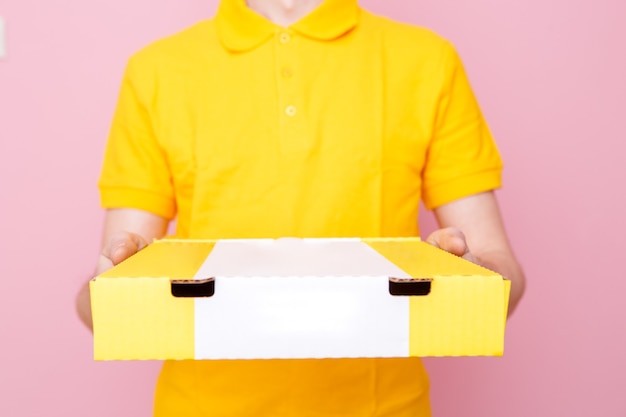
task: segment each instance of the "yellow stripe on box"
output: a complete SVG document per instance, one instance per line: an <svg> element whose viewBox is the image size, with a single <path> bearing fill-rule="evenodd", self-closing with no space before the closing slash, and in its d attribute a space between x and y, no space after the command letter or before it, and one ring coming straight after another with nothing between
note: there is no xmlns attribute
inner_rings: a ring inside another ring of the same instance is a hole
<svg viewBox="0 0 626 417"><path fill-rule="evenodd" d="M134 277L166 277L174 279L192 279L215 245L216 241L200 241L167 239L165 240L158 240L122 263L116 266L114 271L110 270L102 274L97 278Z"/></svg>
<svg viewBox="0 0 626 417"><path fill-rule="evenodd" d="M107 283L101 280L91 281L92 300L94 320L94 336L96 340L94 354L95 359L124 360L141 359L136 357L129 357L127 352L141 352L141 357L154 359L163 358L194 358L194 298L176 298L171 295L170 278L110 278ZM100 315L99 307L107 304L106 314ZM115 300L115 308L111 308L111 300ZM127 319L133 317L132 321Z"/></svg>
<svg viewBox="0 0 626 417"><path fill-rule="evenodd" d="M506 312L510 282L504 280L499 274L434 247L416 238L404 239L364 239L362 240L414 278L433 278L430 295L424 296L415 296L410 298L410 321L409 356L421 356L502 355L505 324Z"/></svg>
<svg viewBox="0 0 626 417"><path fill-rule="evenodd" d="M127 352L141 352L142 358L165 359L186 359L195 357L194 338L194 298L176 298L171 295L171 279L193 279L194 275L214 247L215 242L186 242L173 240L155 241L146 248L117 266L114 273L106 272L90 282L91 298L94 319L95 359L122 360L140 359L133 357L129 357ZM115 300L115 308L111 308L111 300Z"/></svg>
<svg viewBox="0 0 626 417"><path fill-rule="evenodd" d="M501 276L488 269L472 263L454 255L448 253L416 238L371 238L362 240L390 261L415 278L429 278L442 275L464 275Z"/></svg>
<svg viewBox="0 0 626 417"><path fill-rule="evenodd" d="M502 295L504 291L504 281L500 276L436 276L432 282L431 293L424 297L410 297L410 356L477 356L488 355L499 356L503 354L504 323L503 315L504 303Z"/></svg>

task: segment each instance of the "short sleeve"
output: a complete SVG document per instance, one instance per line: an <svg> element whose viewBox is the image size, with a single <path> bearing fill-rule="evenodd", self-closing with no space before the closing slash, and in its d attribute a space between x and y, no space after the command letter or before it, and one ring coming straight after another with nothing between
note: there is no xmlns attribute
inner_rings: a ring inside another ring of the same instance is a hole
<svg viewBox="0 0 626 417"><path fill-rule="evenodd" d="M102 208L132 208L144 210L161 216L171 220L175 214L175 201L170 168L167 162L167 156L159 144L153 125L148 104L153 96L154 82L150 82L154 77L136 65L131 58L125 72L118 101L106 147L103 165L99 182L99 186Z"/></svg>
<svg viewBox="0 0 626 417"><path fill-rule="evenodd" d="M423 200L427 209L432 209L455 200L475 194L499 188L501 184L502 161L495 143L481 112L468 80L460 58L450 43L445 43L441 72L442 86L437 105L433 136L431 140L423 173Z"/></svg>

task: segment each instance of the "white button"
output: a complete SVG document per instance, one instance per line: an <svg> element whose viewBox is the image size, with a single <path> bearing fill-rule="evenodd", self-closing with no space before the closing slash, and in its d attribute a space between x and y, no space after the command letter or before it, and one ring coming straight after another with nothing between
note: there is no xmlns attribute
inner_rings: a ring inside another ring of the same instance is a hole
<svg viewBox="0 0 626 417"><path fill-rule="evenodd" d="M285 32L281 32L279 36L279 39L280 43L285 44L286 44L291 40L291 36L289 33Z"/></svg>
<svg viewBox="0 0 626 417"><path fill-rule="evenodd" d="M297 111L296 107L292 105L291 105L287 107L286 106L285 112L288 116L292 117L296 115Z"/></svg>

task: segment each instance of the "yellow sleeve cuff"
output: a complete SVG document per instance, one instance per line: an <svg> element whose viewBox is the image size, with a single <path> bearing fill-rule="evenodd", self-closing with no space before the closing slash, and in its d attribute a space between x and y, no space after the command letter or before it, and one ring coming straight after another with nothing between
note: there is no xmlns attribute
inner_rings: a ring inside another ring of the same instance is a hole
<svg viewBox="0 0 626 417"><path fill-rule="evenodd" d="M104 208L132 208L147 211L165 218L169 220L173 219L176 213L176 206L174 200L168 197L149 191L135 188L113 187L100 187L101 205Z"/></svg>
<svg viewBox="0 0 626 417"><path fill-rule="evenodd" d="M423 199L425 207L430 210L459 199L483 192L490 191L501 187L501 167L489 170L463 176L456 179L440 183L423 190Z"/></svg>

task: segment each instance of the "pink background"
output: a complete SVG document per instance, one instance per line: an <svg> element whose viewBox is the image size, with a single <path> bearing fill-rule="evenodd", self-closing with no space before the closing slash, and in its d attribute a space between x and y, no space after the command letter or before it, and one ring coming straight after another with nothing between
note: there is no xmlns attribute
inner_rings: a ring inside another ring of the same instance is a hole
<svg viewBox="0 0 626 417"><path fill-rule="evenodd" d="M621 0L421 0L367 1L362 4L391 17L432 28L456 43L506 162L505 187L498 193L513 244L527 271L529 285L525 301L509 323L505 358L455 358L426 360L431 373L433 406L437 417L626 416L626 325L624 260L626 197L625 192L626 48L626 3ZM0 0L0 13L8 27L8 58L0 61L0 317L2 367L0 371L0 416L149 416L158 363L93 363L90 334L79 324L74 312L74 297L80 283L92 272L99 247L102 212L99 208L96 184L104 142L125 61L133 51L149 42L213 14L217 0ZM427 229L432 228L432 217L423 219Z"/></svg>

